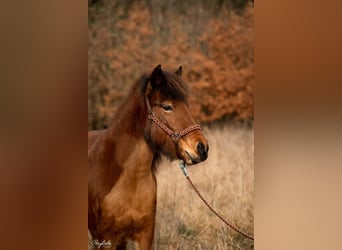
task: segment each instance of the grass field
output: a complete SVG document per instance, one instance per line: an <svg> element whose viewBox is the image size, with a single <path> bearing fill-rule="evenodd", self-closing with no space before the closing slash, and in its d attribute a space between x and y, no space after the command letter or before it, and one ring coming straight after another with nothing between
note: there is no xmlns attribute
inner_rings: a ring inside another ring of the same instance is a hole
<svg viewBox="0 0 342 250"><path fill-rule="evenodd" d="M254 193L254 129L236 126L224 126L213 128L205 128L204 132L209 142L210 147L208 160L187 169L194 183L207 200L222 216L246 233L253 235L254 223L253 207ZM169 162L165 160L159 168L157 173L158 187L158 202L154 245L154 249L254 249L254 242L244 238L233 231L211 213L191 188L178 166L178 162Z"/></svg>
<svg viewBox="0 0 342 250"><path fill-rule="evenodd" d="M222 127L208 128L202 129L209 142L210 147L208 159L204 162L188 168L189 175L206 200L228 221L246 233L253 235L254 223L253 205L254 195L254 129L231 125ZM166 250L173 249L192 250L201 249L205 250L212 249L218 250L225 249L254 249L254 242L243 237L231 230L210 211L202 202L192 189L178 166L178 161L170 162L164 159L158 169L157 174L158 190L156 224L153 250ZM131 241L127 249L134 250L134 245Z"/></svg>

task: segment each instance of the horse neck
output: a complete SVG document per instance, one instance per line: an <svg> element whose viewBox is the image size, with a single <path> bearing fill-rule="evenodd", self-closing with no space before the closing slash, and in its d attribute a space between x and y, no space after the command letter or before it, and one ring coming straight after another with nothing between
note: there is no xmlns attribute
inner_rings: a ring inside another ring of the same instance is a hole
<svg viewBox="0 0 342 250"><path fill-rule="evenodd" d="M140 97L134 88L118 109L118 111L114 116L111 126L108 128L107 133L108 141L113 145L108 148L112 148L114 152L107 152L110 154L114 154L116 164L127 171L131 171L132 175L148 173L151 171L155 154L146 141L144 134L147 120L147 108L144 99Z"/></svg>

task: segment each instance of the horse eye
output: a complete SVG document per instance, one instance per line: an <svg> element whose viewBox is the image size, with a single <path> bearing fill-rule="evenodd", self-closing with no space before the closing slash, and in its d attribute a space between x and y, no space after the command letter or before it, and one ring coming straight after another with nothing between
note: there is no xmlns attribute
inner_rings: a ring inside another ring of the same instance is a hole
<svg viewBox="0 0 342 250"><path fill-rule="evenodd" d="M161 107L166 111L172 111L173 109L174 108L170 105L166 104L162 104Z"/></svg>

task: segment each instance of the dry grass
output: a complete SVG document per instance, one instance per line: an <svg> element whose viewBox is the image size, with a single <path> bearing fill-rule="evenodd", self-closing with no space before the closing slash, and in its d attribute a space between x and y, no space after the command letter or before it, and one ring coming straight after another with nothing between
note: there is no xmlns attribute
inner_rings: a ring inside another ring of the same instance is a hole
<svg viewBox="0 0 342 250"><path fill-rule="evenodd" d="M229 221L245 232L253 234L254 224L253 208L254 190L254 130L235 126L226 126L219 128L204 129L210 145L209 157L207 161L196 166L188 168L190 176L197 187L210 204ZM178 167L178 163L163 161L157 172L158 186L158 200L154 249L253 249L254 243L231 230L210 212L194 192Z"/></svg>
<svg viewBox="0 0 342 250"><path fill-rule="evenodd" d="M188 168L191 179L206 199L223 217L243 231L249 234L253 234L254 224L253 204L254 196L254 130L250 128L229 125L212 128L203 128L210 145L209 158L204 162ZM191 188L178 166L178 162L169 162L164 159L157 172L158 190L155 236L153 249L159 250L174 249L190 250L199 249L254 249L254 242L244 238L230 229L209 211ZM136 249L131 241L127 249Z"/></svg>

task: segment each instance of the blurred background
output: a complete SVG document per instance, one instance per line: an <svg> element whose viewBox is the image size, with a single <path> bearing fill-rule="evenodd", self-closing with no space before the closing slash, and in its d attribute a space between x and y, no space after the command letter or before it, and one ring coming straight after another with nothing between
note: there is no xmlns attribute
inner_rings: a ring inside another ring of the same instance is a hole
<svg viewBox="0 0 342 250"><path fill-rule="evenodd" d="M254 197L254 86L254 2L243 0L182 1L176 0L163 1L159 0L132 0L128 1L112 0L93 0L88 3L88 129L102 129L107 127L118 106L136 80L145 72L149 73L156 65L161 64L163 69L174 71L181 65L183 66L183 79L188 82L192 91L190 99L190 108L194 117L204 128L204 132L209 141L210 149L208 160L189 169L190 175L207 200L227 219L246 233L253 235L254 223L253 203ZM191 189L176 163L163 160L157 171L158 193L157 221L155 232L154 249L254 249L254 244L251 240L245 239L228 228L208 210Z"/></svg>
<svg viewBox="0 0 342 250"><path fill-rule="evenodd" d="M252 2L244 0L181 1L177 0L162 1L156 0L125 1L115 0L92 0L89 7L89 16L88 83L88 129L100 129L107 126L116 108L131 86L143 73L151 71L156 65L161 64L164 69L174 71L179 65L183 65L183 77L190 84L193 91L191 102L193 114L199 122L206 123L229 120L241 121L251 123L254 117L253 95L254 85L254 7Z"/></svg>

